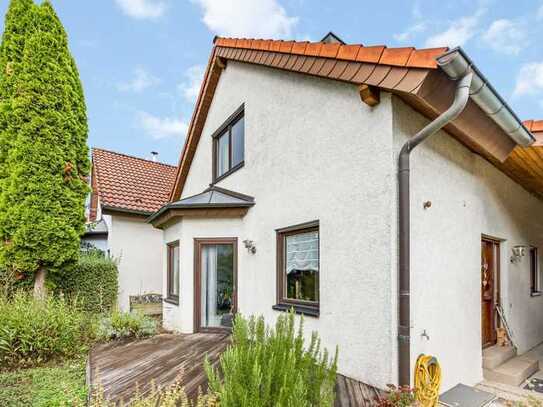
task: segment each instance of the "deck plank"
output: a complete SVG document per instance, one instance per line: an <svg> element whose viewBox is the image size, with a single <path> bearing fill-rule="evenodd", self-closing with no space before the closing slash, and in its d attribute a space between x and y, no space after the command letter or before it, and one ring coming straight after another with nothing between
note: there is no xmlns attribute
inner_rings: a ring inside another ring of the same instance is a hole
<svg viewBox="0 0 543 407"><path fill-rule="evenodd" d="M165 334L156 336L147 340L99 345L91 351L89 360L90 370L90 385L95 389L98 385L103 389L104 395L108 400L119 403L129 401L133 395L136 388L140 394L145 394L151 390L153 384L163 388L173 384L179 377L189 398L194 398L198 393L198 389L206 390L207 382L203 367L204 361L207 355L211 363L216 363L230 341L228 334L192 334L180 335Z"/></svg>
<svg viewBox="0 0 543 407"><path fill-rule="evenodd" d="M121 343L117 342L98 345L89 354L89 379L91 388L101 387L106 399L119 404L129 402L137 388L141 396L150 391L153 385L163 388L173 384L179 377L189 399L196 398L200 388L203 393L207 390L207 380L203 365L206 355L212 364L217 364L220 356L230 343L230 336L226 334L196 333L198 334L163 334L144 340ZM335 407L370 407L376 404L375 398L384 395L383 391L338 373L336 383L336 394Z"/></svg>

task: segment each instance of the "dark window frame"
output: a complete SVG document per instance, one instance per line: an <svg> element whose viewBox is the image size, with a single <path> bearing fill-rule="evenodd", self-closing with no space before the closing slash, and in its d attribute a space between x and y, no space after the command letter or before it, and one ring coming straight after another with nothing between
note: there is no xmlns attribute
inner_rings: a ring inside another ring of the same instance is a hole
<svg viewBox="0 0 543 407"><path fill-rule="evenodd" d="M245 144L243 151L243 160L234 166L232 166L232 159L233 155L232 146L232 127L240 120L245 117L244 110L244 103L212 134L212 184L214 184L225 178L244 166L245 158ZM224 173L220 175L217 174L218 168L218 146L219 140L224 134L228 134L229 164L229 169ZM244 130L244 142L245 140L245 128Z"/></svg>
<svg viewBox="0 0 543 407"><path fill-rule="evenodd" d="M531 296L539 296L542 294L541 287L540 264L539 263L539 252L537 247L529 247L530 274L530 292Z"/></svg>
<svg viewBox="0 0 543 407"><path fill-rule="evenodd" d="M320 312L320 234L319 221L317 220L301 224L295 225L280 229L276 229L276 303L272 308L279 311L287 311L292 309L297 313L318 318ZM299 234L311 232L316 230L319 234L319 271L317 275L317 282L319 295L317 302L290 299L286 297L285 286L286 281L285 270L285 257L286 237Z"/></svg>
<svg viewBox="0 0 543 407"><path fill-rule="evenodd" d="M173 262L173 252L177 247L178 251L178 262L180 263L180 244L179 240L177 240L167 244L167 297L163 300L174 305L179 305L179 292L177 295L173 294L173 269L174 271ZM180 281L178 281L178 293L180 289ZM178 263L179 270L179 274L178 279L180 278L180 265Z"/></svg>

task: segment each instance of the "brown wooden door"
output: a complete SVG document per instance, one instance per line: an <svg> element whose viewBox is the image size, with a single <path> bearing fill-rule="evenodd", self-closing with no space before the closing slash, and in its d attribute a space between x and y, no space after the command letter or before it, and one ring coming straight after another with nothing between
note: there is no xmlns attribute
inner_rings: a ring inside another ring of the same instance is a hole
<svg viewBox="0 0 543 407"><path fill-rule="evenodd" d="M496 343L496 328L497 324L495 307L498 302L499 294L499 243L496 241L483 239L481 247L481 307L482 317L481 321L482 325L482 343L483 347L487 347Z"/></svg>

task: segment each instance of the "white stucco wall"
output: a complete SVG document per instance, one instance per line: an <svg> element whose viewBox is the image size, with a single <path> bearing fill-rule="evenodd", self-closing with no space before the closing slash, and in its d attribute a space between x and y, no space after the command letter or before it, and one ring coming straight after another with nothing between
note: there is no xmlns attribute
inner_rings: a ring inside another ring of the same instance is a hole
<svg viewBox="0 0 543 407"><path fill-rule="evenodd" d="M530 297L529 262L527 257L518 265L510 264L511 247L517 244L543 246L543 203L531 195L485 160L471 152L447 134L440 132L415 150L411 157L411 214L412 354L413 364L420 353L432 354L439 359L443 370L443 391L460 382L470 385L482 380L481 315L481 234L504 240L501 245L501 282L502 302L520 354L543 341L543 297ZM428 121L399 100L394 98L394 142L396 153L408 137L416 133ZM423 209L424 201L432 201L431 209ZM429 335L430 341L420 337L423 330Z"/></svg>
<svg viewBox="0 0 543 407"><path fill-rule="evenodd" d="M372 109L361 102L355 86L230 62L221 77L183 194L188 196L202 192L211 181L211 135L241 104L245 103L245 167L220 182L219 186L256 197L256 204L242 220L185 219L165 231L165 243L179 239L181 258L181 296L179 308L165 303L165 325L186 332L192 332L193 270L193 237L238 237L239 310L244 314L264 315L270 323L281 313L272 310L276 293L276 229L319 219L320 223L321 264L320 275L320 318L306 317L306 331L318 330L324 346L332 350L339 345L339 372L381 387L395 379L395 357L391 357L395 344L395 324L393 320L395 297L391 260L393 167L392 156L392 118L390 97L383 93L380 105ZM251 256L240 242L246 239L256 241L257 253Z"/></svg>
<svg viewBox="0 0 543 407"><path fill-rule="evenodd" d="M108 241L111 255L118 260L119 282L119 307L125 311L129 311L129 296L150 293L162 293L162 262L164 249L162 232L146 223L144 218L131 216L112 215L108 224L109 230Z"/></svg>
<svg viewBox="0 0 543 407"><path fill-rule="evenodd" d="M265 316L272 323L279 313L271 308L275 302L276 254L275 229L318 219L320 223L321 265L320 283L321 313L319 318L306 317L306 331L318 330L325 347L340 349L339 372L379 387L397 381L396 325L397 321L397 196L396 165L397 153L406 139L420 129L428 121L398 99L382 92L380 105L372 109L361 103L355 86L243 64L230 62L221 77L182 197L201 193L211 181L211 135L241 104L245 102L245 167L219 182L219 186L256 197L256 204L243 219L183 219L165 229L163 243L180 240L180 305L164 304L164 323L167 328L188 332L193 331L193 238L198 237L238 237L238 299L240 312ZM416 149L412 156L412 362L421 352L437 356L443 367L445 390L459 382L474 384L482 379L480 292L480 242L482 233L502 240L501 284L503 304L521 353L543 340L543 297L530 297L528 259L516 266L508 263L512 245L527 244L541 247L543 243L543 204L483 159L472 153L444 132ZM256 242L257 254L248 254L241 243L245 238ZM432 207L424 211L422 202L432 200ZM431 340L420 337L424 330Z"/></svg>

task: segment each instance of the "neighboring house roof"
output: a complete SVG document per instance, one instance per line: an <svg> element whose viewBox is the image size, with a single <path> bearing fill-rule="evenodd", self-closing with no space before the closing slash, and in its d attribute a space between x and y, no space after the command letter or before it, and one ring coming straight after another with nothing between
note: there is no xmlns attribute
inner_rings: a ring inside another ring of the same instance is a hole
<svg viewBox="0 0 543 407"><path fill-rule="evenodd" d="M543 146L543 120L528 120L524 122L524 124L528 130L532 132L536 138L536 142L531 146Z"/></svg>
<svg viewBox="0 0 543 407"><path fill-rule="evenodd" d="M94 192L98 194L100 204L104 210L113 210L147 215L153 213L167 203L175 179L176 167L170 165L97 148L92 148L93 175L96 187Z"/></svg>
<svg viewBox="0 0 543 407"><path fill-rule="evenodd" d="M221 72L229 60L253 64L335 80L359 86L361 94L369 87L381 89L395 94L426 117L433 119L449 107L456 89L455 83L437 66L436 58L444 54L449 48L416 49L411 47L397 48L388 48L382 45L376 46L350 45L334 43L222 38L216 37L212 51L181 155L175 183L170 196L172 201L180 198L201 135ZM470 99L463 113L444 128L468 148L494 162L503 162L517 145L495 121Z"/></svg>

